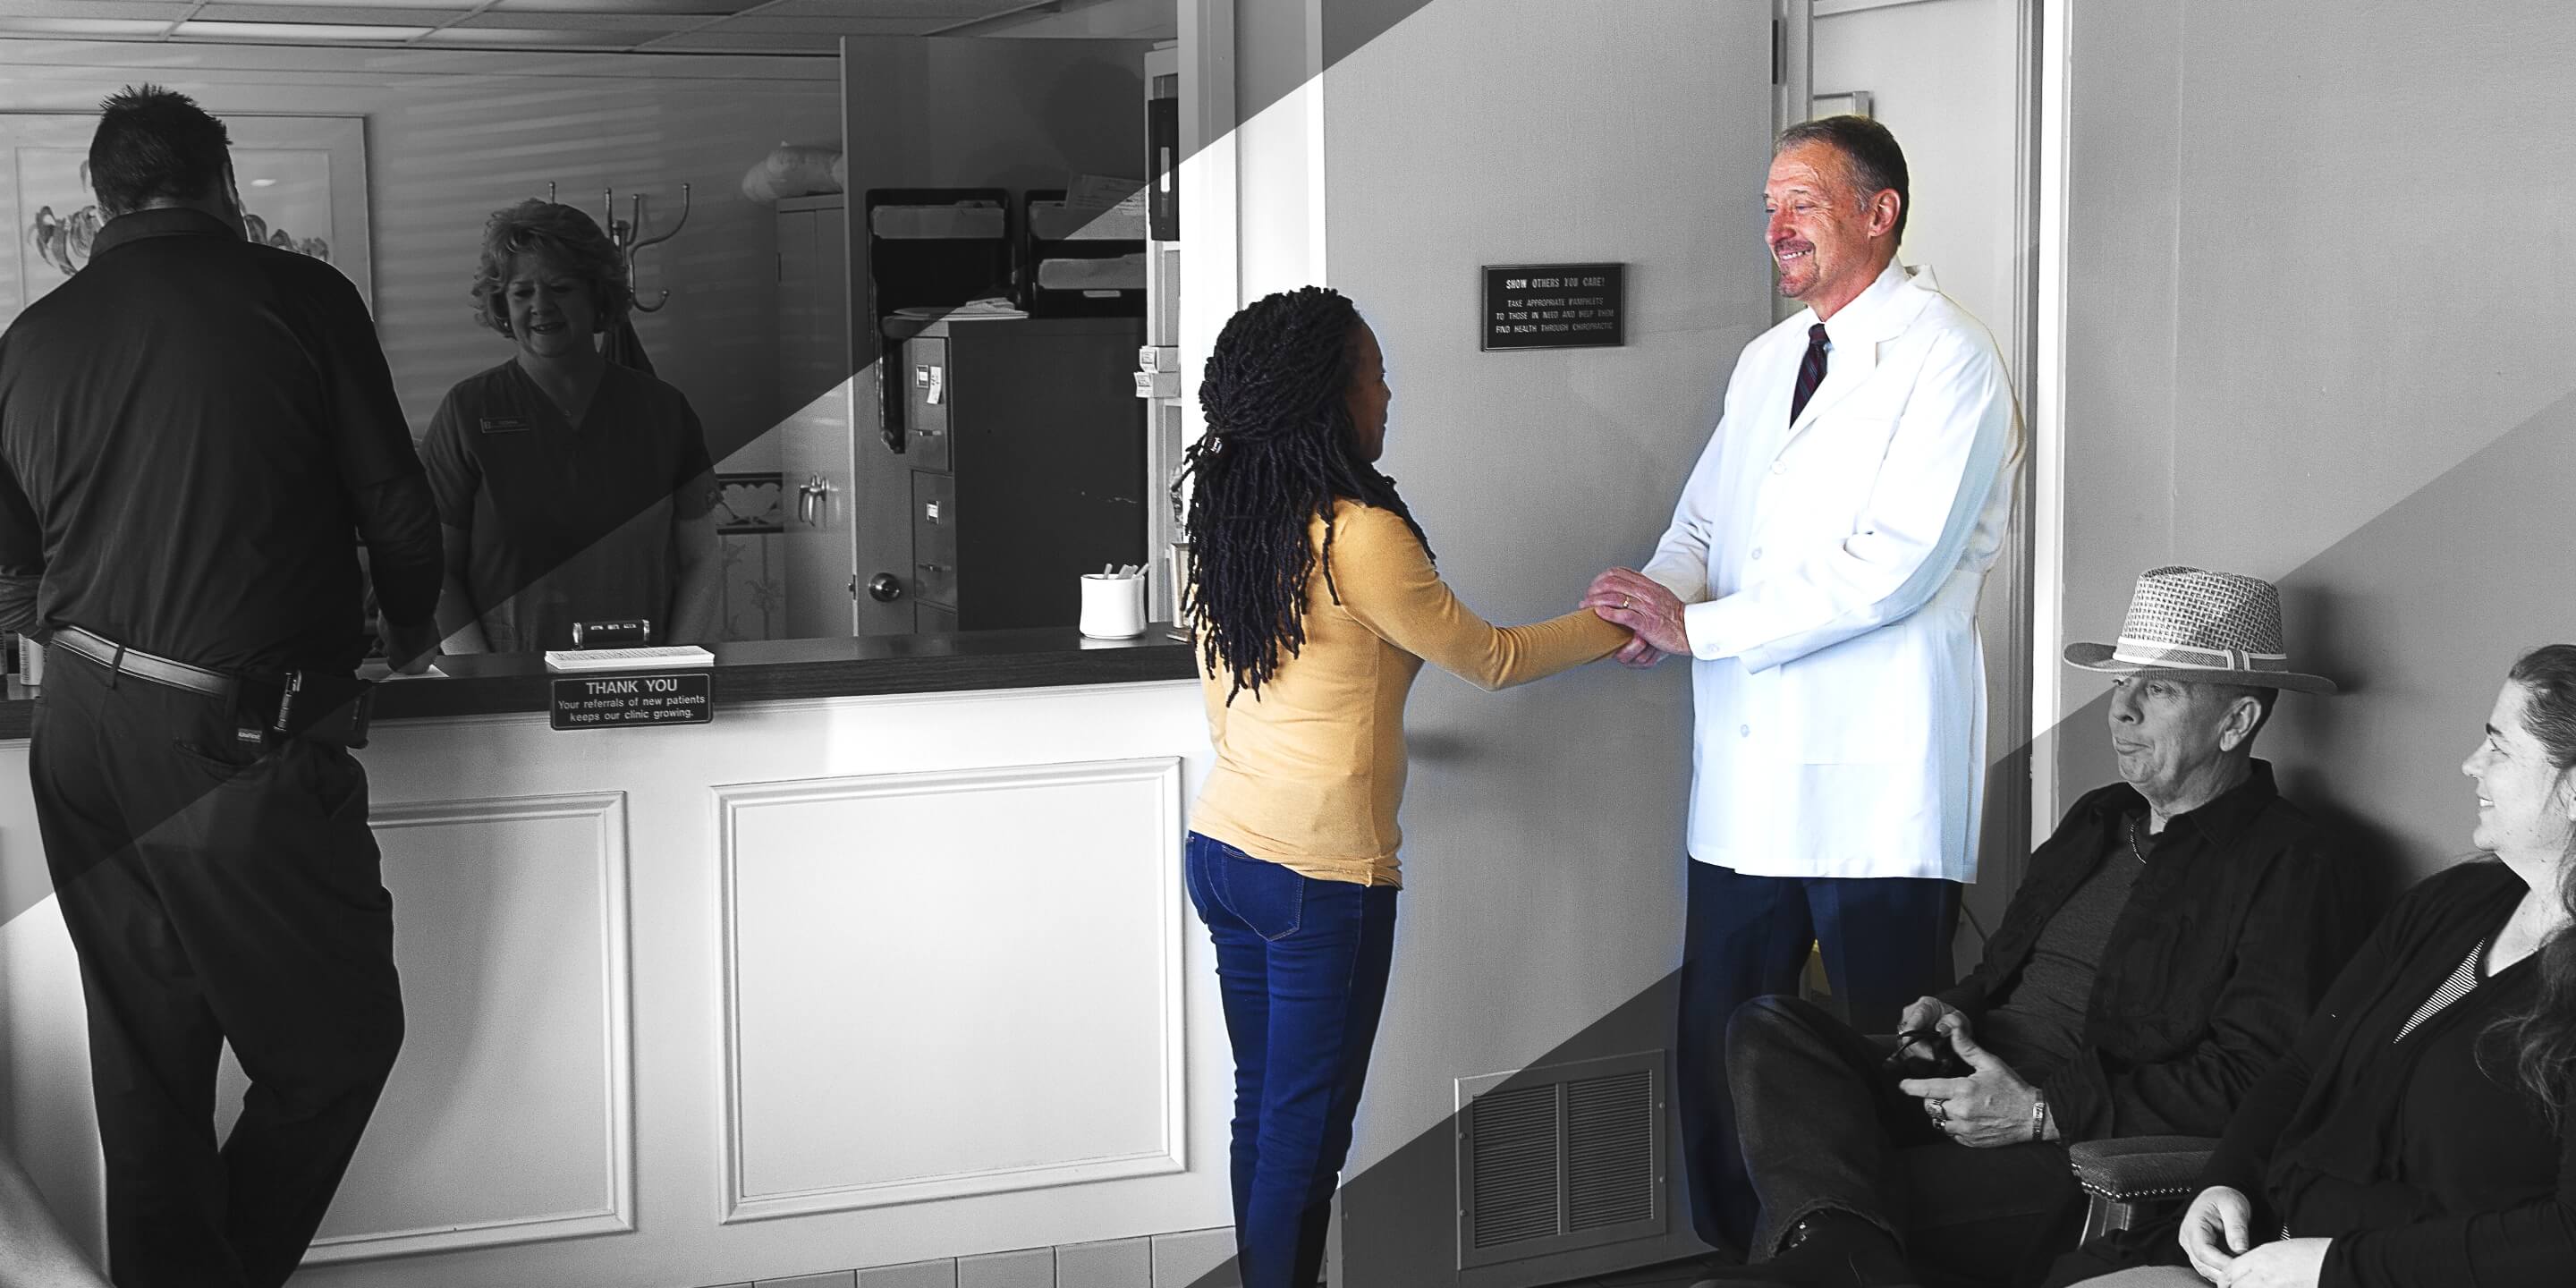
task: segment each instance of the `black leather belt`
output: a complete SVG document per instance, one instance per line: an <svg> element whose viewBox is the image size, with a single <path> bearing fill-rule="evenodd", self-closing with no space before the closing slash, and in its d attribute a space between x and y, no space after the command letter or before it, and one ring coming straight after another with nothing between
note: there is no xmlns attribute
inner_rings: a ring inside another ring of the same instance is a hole
<svg viewBox="0 0 2576 1288"><path fill-rule="evenodd" d="M121 674L130 674L146 680L224 700L237 697L242 683L233 676L133 650L73 625L55 629L49 640Z"/></svg>
<svg viewBox="0 0 2576 1288"><path fill-rule="evenodd" d="M57 627L48 640L116 672L205 696L230 705L247 736L302 738L349 748L365 747L372 711L372 683L346 676L303 671L289 672L280 680L246 679L134 650L75 626Z"/></svg>

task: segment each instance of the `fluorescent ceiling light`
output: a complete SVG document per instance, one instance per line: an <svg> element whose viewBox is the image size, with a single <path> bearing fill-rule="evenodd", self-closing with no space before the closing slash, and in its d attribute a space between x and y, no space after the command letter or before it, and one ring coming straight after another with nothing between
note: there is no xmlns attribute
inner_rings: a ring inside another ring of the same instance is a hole
<svg viewBox="0 0 2576 1288"><path fill-rule="evenodd" d="M427 34L431 28L414 26L192 20L180 23L172 33L175 37L283 41L336 41L389 43L409 41Z"/></svg>

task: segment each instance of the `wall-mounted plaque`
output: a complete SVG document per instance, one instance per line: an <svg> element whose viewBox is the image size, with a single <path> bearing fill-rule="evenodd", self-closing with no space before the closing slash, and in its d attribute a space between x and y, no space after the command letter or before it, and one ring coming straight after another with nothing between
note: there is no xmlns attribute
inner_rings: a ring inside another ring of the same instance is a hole
<svg viewBox="0 0 2576 1288"><path fill-rule="evenodd" d="M1487 351L1580 347L1615 347L1624 345L1624 263L1560 265L1492 266L1483 267L1483 307L1481 317L1481 347Z"/></svg>
<svg viewBox="0 0 2576 1288"><path fill-rule="evenodd" d="M711 674L704 672L586 676L551 680L550 726L557 730L664 724L702 724L711 722L713 712Z"/></svg>

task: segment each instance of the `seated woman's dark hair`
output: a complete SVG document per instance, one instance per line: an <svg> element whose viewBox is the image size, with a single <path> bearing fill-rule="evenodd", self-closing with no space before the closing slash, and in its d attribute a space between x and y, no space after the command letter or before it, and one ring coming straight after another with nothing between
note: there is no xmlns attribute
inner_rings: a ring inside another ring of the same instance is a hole
<svg viewBox="0 0 2576 1288"><path fill-rule="evenodd" d="M625 266L615 246L586 213L567 205L531 199L492 213L485 227L471 292L477 321L503 335L511 334L504 291L517 255L534 251L585 285L601 331L612 330L626 317L629 297Z"/></svg>
<svg viewBox="0 0 2576 1288"><path fill-rule="evenodd" d="M2545 939L2537 952L2539 984L2534 1001L2526 1011L2500 1019L2482 1036L2507 1050L2514 1080L2541 1101L2553 1123L2565 1112L2576 1084L2576 926L2563 926ZM2550 765L2563 773L2576 767L2576 645L2559 644L2540 647L2518 659L2508 676L2525 691L2522 724L2544 748ZM2557 896L2565 912L2576 916L2576 856L2562 862Z"/></svg>
<svg viewBox="0 0 2576 1288"><path fill-rule="evenodd" d="M1228 695L1257 689L1303 646L1306 585L1318 559L1308 529L1314 515L1325 515L1324 567L1328 592L1340 603L1331 573L1332 504L1342 497L1392 511L1422 536L1391 480L1355 454L1347 395L1353 368L1351 345L1361 321L1351 301L1330 289L1312 286L1264 297L1239 311L1222 330L1202 374L1198 394L1208 430L1188 449L1175 497L1188 485L1185 525L1192 565L1181 612L1195 627L1211 671L1223 664L1234 681Z"/></svg>

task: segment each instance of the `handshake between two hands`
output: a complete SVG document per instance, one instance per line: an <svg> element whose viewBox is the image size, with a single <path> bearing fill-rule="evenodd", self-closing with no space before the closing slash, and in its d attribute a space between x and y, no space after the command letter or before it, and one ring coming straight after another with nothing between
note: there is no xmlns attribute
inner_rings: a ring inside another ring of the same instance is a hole
<svg viewBox="0 0 2576 1288"><path fill-rule="evenodd" d="M1639 669L1650 668L1668 655L1688 655L1689 646L1683 623L1683 604L1672 591L1636 570L1617 566L1597 576L1584 595L1580 604L1608 622L1630 629L1635 637L1611 656L1623 665Z"/></svg>

